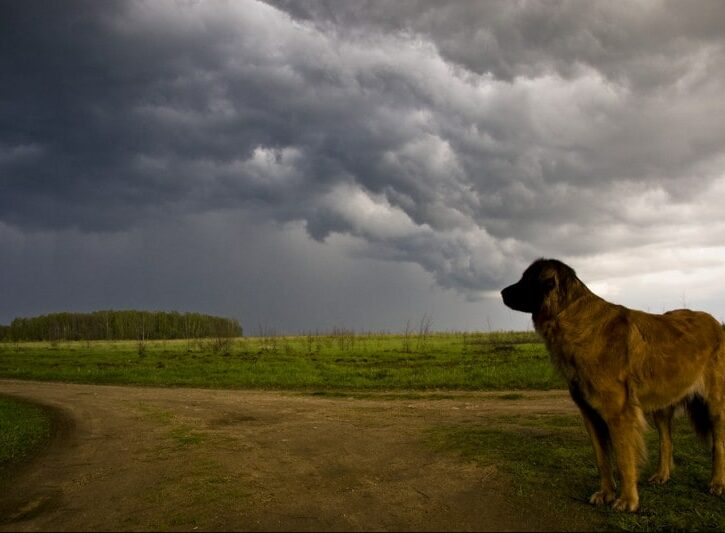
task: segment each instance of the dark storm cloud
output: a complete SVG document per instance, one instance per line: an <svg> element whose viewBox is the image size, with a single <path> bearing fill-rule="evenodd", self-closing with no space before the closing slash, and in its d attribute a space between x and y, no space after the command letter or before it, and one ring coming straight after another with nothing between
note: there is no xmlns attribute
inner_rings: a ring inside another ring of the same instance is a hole
<svg viewBox="0 0 725 533"><path fill-rule="evenodd" d="M471 296L496 287L535 255L591 256L660 241L672 245L699 245L725 235L722 218L713 207L713 191L719 191L725 157L724 43L718 24L725 16L725 7L719 2L629 4L568 2L505 2L239 3L4 3L0 52L0 221L23 231L73 227L83 232L124 231L179 215L243 209L262 219L302 222L310 236L358 255L419 264L441 284ZM690 232L672 232L685 218Z"/></svg>
<svg viewBox="0 0 725 533"><path fill-rule="evenodd" d="M672 83L691 69L685 59L705 46L720 46L722 39L721 21L725 13L725 6L715 0L694 2L689 9L676 2L642 2L625 4L609 2L580 2L575 0L546 2L520 1L482 2L474 1L442 2L435 0L404 0L393 2L363 0L343 5L329 0L318 1L270 0L271 4L282 8L297 18L314 23L323 31L331 26L341 30L368 33L372 31L404 32L433 41L443 57L478 74L491 73L495 78L510 81L518 76L535 77L552 72L574 79L586 65L621 84L648 86Z"/></svg>
<svg viewBox="0 0 725 533"><path fill-rule="evenodd" d="M512 327L508 321L498 320L490 302L461 303L454 293L432 286L428 274L416 265L377 261L343 254L327 243L310 242L299 223L288 224L284 232L268 221L260 221L248 214L227 212L177 217L123 232L90 234L75 230L23 232L0 224L2 268L0 272L0 323L7 324L15 317L62 311L85 311L112 307L205 312L238 318L248 335L258 334L261 326L293 334L344 326L360 330L400 331L408 320L416 324L424 312L433 316L436 329L472 329L482 327ZM527 327L524 317L514 324L520 329Z"/></svg>

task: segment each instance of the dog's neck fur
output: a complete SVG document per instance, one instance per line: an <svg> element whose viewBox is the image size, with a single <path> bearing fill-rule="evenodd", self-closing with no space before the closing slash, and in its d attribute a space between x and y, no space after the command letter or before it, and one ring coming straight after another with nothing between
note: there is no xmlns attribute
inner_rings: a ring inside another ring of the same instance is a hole
<svg viewBox="0 0 725 533"><path fill-rule="evenodd" d="M571 333L571 329L560 327L561 323L585 308L595 307L607 302L592 292L577 278L568 288L565 300L560 299L560 292L547 298L548 304L532 316L535 329L543 338L554 363L562 372L567 380L571 380L574 376L576 364L573 360L574 352L566 348L574 349L583 339L564 338L564 331ZM586 331L578 330L581 335L586 336Z"/></svg>

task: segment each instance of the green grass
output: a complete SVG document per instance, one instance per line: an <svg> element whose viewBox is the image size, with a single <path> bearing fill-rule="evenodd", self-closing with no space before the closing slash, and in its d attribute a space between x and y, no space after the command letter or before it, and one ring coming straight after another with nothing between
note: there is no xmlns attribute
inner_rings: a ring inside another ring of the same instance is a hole
<svg viewBox="0 0 725 533"><path fill-rule="evenodd" d="M641 508L638 514L615 512L608 508L588 505L588 498L600 485L589 438L579 416L534 416L494 418L485 424L444 428L432 431L429 436L431 445L441 452L452 452L486 465L497 464L511 481L511 496L533 511L559 517L562 526L576 529L592 525L598 529L637 531L725 531L725 499L712 496L707 493L710 471L710 452L707 446L695 438L686 420L676 419L674 436L676 466L671 479L665 486L651 485L645 482L657 463L657 433L653 430L646 433L651 459L642 470L639 483Z"/></svg>
<svg viewBox="0 0 725 533"><path fill-rule="evenodd" d="M169 433L169 436L176 442L179 447L184 447L199 444L204 440L202 434L185 425L175 426Z"/></svg>
<svg viewBox="0 0 725 533"><path fill-rule="evenodd" d="M543 344L533 332L477 334L469 333L436 333L426 337L376 334L357 335L347 332L331 335L253 338L236 338L220 350L213 341L147 341L141 351L137 341L125 341L0 343L0 377L94 383L235 388L287 389L315 391L346 390L452 389L467 390L542 389L560 388L564 386L550 363Z"/></svg>
<svg viewBox="0 0 725 533"><path fill-rule="evenodd" d="M27 458L49 438L51 431L51 421L45 410L40 407L14 399L0 396L0 474L6 468L22 461Z"/></svg>
<svg viewBox="0 0 725 533"><path fill-rule="evenodd" d="M341 332L331 335L287 337L237 338L228 343L192 340L146 342L141 351L136 341L37 343L0 343L0 377L94 383L233 388L286 389L323 397L387 397L384 391L407 390L400 398L430 397L423 391L440 390L435 397L447 399L450 390L517 390L500 394L501 399L515 401L526 397L521 390L565 388L563 381L557 376L542 343L534 333L438 333L426 337L376 334L358 335ZM680 530L725 530L725 501L706 494L710 468L710 450L695 439L687 425L678 418L675 431L675 469L671 481L664 487L640 483L641 511L630 515L588 505L588 497L599 485L590 442L579 416L532 416L487 418L485 423L436 429L429 434L431 445L443 453L454 453L483 464L496 464L511 481L511 497L519 500L524 508L559 518L563 527L645 531ZM50 434L50 423L40 408L0 398L0 466L22 459ZM168 427L168 438L178 449L196 449L206 435L174 419L170 413L139 404L140 416ZM656 432L649 431L647 438L653 459L643 471L643 481L652 470L656 454Z"/></svg>

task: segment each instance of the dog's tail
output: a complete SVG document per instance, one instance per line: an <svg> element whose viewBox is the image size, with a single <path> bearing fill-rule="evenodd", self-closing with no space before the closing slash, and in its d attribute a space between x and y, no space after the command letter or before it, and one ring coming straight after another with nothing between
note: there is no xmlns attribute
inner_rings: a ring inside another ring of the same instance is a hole
<svg viewBox="0 0 725 533"><path fill-rule="evenodd" d="M695 394L686 399L684 404L695 431L701 439L706 440L712 434L713 426L709 407L702 396Z"/></svg>

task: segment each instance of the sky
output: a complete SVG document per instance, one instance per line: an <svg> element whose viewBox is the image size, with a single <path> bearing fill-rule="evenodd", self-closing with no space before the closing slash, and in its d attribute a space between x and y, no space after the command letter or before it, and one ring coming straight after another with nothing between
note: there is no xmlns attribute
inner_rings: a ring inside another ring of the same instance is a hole
<svg viewBox="0 0 725 533"><path fill-rule="evenodd" d="M539 256L565 260L594 292L611 301L655 313L678 307L701 309L725 319L725 2L665 2L386 1L46 2L21 0L0 3L0 322L49 312L128 308L203 312L238 318L248 334L263 328L291 333L336 328L397 331L429 314L435 330L531 329L530 316L507 310L498 293Z"/></svg>

